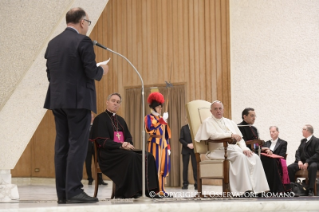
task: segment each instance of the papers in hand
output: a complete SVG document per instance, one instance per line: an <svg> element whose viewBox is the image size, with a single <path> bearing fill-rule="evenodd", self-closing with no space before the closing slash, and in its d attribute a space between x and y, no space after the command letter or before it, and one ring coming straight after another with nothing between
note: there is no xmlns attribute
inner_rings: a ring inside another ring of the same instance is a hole
<svg viewBox="0 0 319 212"><path fill-rule="evenodd" d="M108 60L101 62L100 62L95 65L99 66L102 65L106 65L110 60L111 58L108 59Z"/></svg>

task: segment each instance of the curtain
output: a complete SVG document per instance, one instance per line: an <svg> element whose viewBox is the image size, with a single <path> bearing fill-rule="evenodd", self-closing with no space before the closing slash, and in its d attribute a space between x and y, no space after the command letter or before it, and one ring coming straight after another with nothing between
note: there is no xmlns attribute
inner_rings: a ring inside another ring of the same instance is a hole
<svg viewBox="0 0 319 212"><path fill-rule="evenodd" d="M186 124L185 119L186 114L185 111L185 90L184 85L178 85L170 88L166 88L165 86L157 87L160 93L164 94L165 101L163 105L162 113L165 112L167 102L168 104L168 112L169 114L168 123L171 129L172 137L170 141L171 149L171 169L169 175L166 179L166 186L174 187L181 186L182 171L181 154L181 145L179 141L180 131L181 127ZM144 117L142 120L142 106L141 108L142 101L141 88L130 88L126 90L125 113L125 119L128 125L130 131L133 137L133 142L135 147L142 150L142 128L144 128ZM144 103L145 111L145 115L150 114L150 109L147 102L147 98L151 91L151 87L144 87L145 96L144 94L145 104ZM147 151L147 141L149 136L145 132L145 148Z"/></svg>

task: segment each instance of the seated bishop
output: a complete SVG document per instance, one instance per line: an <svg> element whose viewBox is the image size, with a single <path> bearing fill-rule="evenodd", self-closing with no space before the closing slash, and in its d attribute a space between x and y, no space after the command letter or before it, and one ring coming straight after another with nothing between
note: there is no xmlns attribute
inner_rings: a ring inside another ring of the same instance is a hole
<svg viewBox="0 0 319 212"><path fill-rule="evenodd" d="M204 120L195 137L195 141L199 142L202 140L209 140L207 139L215 140L227 138L232 138L237 140L237 144L229 144L227 149L228 159L230 161L229 172L229 180L231 192L235 192L241 194L248 191L253 192L256 194L263 192L269 191L269 187L267 181L260 158L247 147L240 131L237 126L233 121L223 117L224 109L223 103L217 100L211 104L211 110L212 116ZM209 159L224 159L224 147L222 146L217 149L207 152L206 157Z"/></svg>
<svg viewBox="0 0 319 212"><path fill-rule="evenodd" d="M133 145L131 134L125 121L122 117L116 114L121 104L121 96L117 93L113 93L108 96L106 104L107 108L106 111L98 115L94 120L90 136L91 140L95 140L99 145L99 163L102 173L108 176L116 185L115 198L135 198L141 196L142 192L142 151L136 151ZM145 193L147 196L152 192L158 193L158 179L156 165L153 155L145 151L146 163Z"/></svg>

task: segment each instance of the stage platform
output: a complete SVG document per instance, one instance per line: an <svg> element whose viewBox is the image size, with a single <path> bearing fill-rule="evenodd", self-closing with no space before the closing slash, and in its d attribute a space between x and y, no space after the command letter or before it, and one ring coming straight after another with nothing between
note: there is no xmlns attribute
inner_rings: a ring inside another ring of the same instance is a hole
<svg viewBox="0 0 319 212"><path fill-rule="evenodd" d="M171 211L178 212L190 212L207 211L211 212L236 211L274 211L278 212L283 211L296 211L300 212L305 211L319 211L319 197L288 197L248 198L193 198L196 193L192 184L187 191L180 188L167 188L167 191L173 194L175 198L155 199L147 201L146 202L132 199L120 200L111 200L111 181L105 181L110 184L106 186L99 186L99 190L98 197L100 202L92 204L72 204L58 205L57 202L54 179L41 179L33 178L31 179L13 179L13 183L18 185L20 200L16 202L4 203L0 203L0 212L38 212L42 211L73 212L96 212L100 211L107 212L117 212L124 211L128 212L143 211L156 211L167 212ZM221 193L221 186L204 186L203 189L209 197L212 191ZM84 189L89 195L93 195L94 190L94 186L87 185L87 181L83 181Z"/></svg>

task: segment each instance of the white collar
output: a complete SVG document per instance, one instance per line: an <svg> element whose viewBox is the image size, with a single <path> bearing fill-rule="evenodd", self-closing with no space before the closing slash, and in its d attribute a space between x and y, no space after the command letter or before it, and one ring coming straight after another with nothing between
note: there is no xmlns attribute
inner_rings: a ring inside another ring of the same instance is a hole
<svg viewBox="0 0 319 212"><path fill-rule="evenodd" d="M305 139L307 139L307 141L305 142L307 142L311 139L313 135L311 135Z"/></svg>
<svg viewBox="0 0 319 212"><path fill-rule="evenodd" d="M115 116L117 114L110 111L107 109L106 110L110 113L112 113L112 116Z"/></svg>
<svg viewBox="0 0 319 212"><path fill-rule="evenodd" d="M274 140L271 139L271 143L277 143L278 139L278 137Z"/></svg>
<svg viewBox="0 0 319 212"><path fill-rule="evenodd" d="M212 114L212 118L217 122L223 122L223 117L219 119L215 118Z"/></svg>
<svg viewBox="0 0 319 212"><path fill-rule="evenodd" d="M151 110L151 114L155 115L156 116L160 116L160 114L156 112L152 109Z"/></svg>

